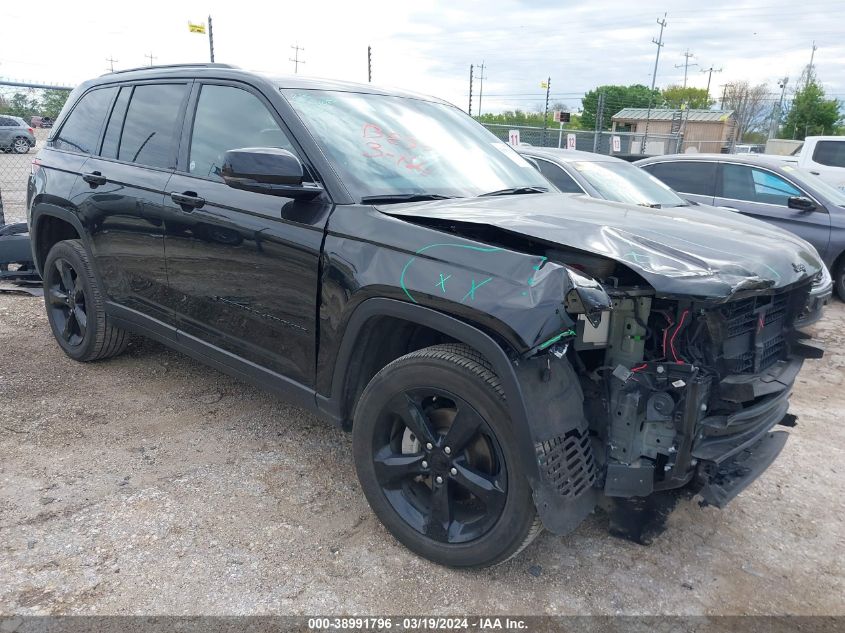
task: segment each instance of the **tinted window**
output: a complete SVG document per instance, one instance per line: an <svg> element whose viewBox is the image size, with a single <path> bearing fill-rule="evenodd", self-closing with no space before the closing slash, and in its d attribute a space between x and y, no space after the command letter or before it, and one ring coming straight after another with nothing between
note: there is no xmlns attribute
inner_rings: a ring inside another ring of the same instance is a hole
<svg viewBox="0 0 845 633"><path fill-rule="evenodd" d="M578 185L574 179L570 176L560 167L552 162L537 158L534 159L539 168L540 172L562 192L569 193L584 193L582 188Z"/></svg>
<svg viewBox="0 0 845 633"><path fill-rule="evenodd" d="M135 86L127 112L120 141L118 156L119 160L142 164L153 167L170 168L175 167L175 153L178 121L186 89L185 84L161 84Z"/></svg>
<svg viewBox="0 0 845 633"><path fill-rule="evenodd" d="M219 178L219 171L222 165L224 153L231 149L250 147L274 147L294 151L293 147L268 110L256 96L245 90L227 86L205 85L201 90L193 126L189 164L189 173L202 177Z"/></svg>
<svg viewBox="0 0 845 633"><path fill-rule="evenodd" d="M129 85L120 89L120 92L114 104L107 126L102 146L101 155L109 158L116 158L120 139L120 135L124 118L132 89Z"/></svg>
<svg viewBox="0 0 845 633"><path fill-rule="evenodd" d="M716 163L699 161L678 161L676 162L665 162L645 165L641 167L678 192L708 196L713 196L715 192Z"/></svg>
<svg viewBox="0 0 845 633"><path fill-rule="evenodd" d="M800 191L781 177L770 172L743 165L731 164L724 164L722 179L722 197L761 203L787 206L788 197L803 195Z"/></svg>
<svg viewBox="0 0 845 633"><path fill-rule="evenodd" d="M12 119L7 117L4 117L0 116L0 126L17 126L16 122Z"/></svg>
<svg viewBox="0 0 845 633"><path fill-rule="evenodd" d="M818 141L813 154L813 161L823 165L838 167L845 167L845 141Z"/></svg>
<svg viewBox="0 0 845 633"><path fill-rule="evenodd" d="M87 153L96 153L101 130L109 107L117 91L115 87L106 88L93 90L85 94L77 103L67 118L53 144L56 148Z"/></svg>

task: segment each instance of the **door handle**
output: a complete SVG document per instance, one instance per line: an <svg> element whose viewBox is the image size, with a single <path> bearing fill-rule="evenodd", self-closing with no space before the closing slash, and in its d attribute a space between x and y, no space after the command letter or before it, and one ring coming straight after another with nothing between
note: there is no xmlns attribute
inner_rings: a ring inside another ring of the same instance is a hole
<svg viewBox="0 0 845 633"><path fill-rule="evenodd" d="M199 196L194 192L189 192L179 193L173 191L170 195L171 199L182 207L187 212L188 212L194 209L201 208L205 203L205 199Z"/></svg>
<svg viewBox="0 0 845 633"><path fill-rule="evenodd" d="M820 174L820 172L811 170L810 172L811 174L819 176Z"/></svg>
<svg viewBox="0 0 845 633"><path fill-rule="evenodd" d="M107 180L98 170L93 172L84 174L81 178L86 182L93 188L106 184Z"/></svg>
<svg viewBox="0 0 845 633"><path fill-rule="evenodd" d="M721 205L716 208L734 211L738 211L738 209L734 207L723 205Z"/></svg>

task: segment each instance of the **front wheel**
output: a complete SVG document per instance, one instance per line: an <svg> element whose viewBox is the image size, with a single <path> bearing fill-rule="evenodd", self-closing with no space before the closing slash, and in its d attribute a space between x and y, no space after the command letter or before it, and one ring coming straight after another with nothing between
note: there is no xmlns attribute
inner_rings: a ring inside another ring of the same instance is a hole
<svg viewBox="0 0 845 633"><path fill-rule="evenodd" d="M353 430L353 449L356 469L365 494L376 515L399 541L416 553L435 562L454 567L486 566L504 562L524 549L541 531L527 478L499 382L486 361L472 349L461 345L438 345L405 355L382 369L367 385L355 410Z"/></svg>
<svg viewBox="0 0 845 633"><path fill-rule="evenodd" d="M841 301L845 301L845 255L840 257L840 261L834 270L832 271L834 284L834 288Z"/></svg>

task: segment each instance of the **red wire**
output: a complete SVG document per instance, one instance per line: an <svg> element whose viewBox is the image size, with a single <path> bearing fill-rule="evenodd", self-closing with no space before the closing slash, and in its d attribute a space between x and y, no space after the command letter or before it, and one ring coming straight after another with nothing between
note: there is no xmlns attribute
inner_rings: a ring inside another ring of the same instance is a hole
<svg viewBox="0 0 845 633"><path fill-rule="evenodd" d="M678 324L678 326L675 330L670 341L670 347L673 355L677 364L684 364L681 360L678 359L678 355L675 349L674 343L676 337L683 325L684 321L686 317L689 312L689 308L683 312Z"/></svg>
<svg viewBox="0 0 845 633"><path fill-rule="evenodd" d="M636 372L641 370L647 368L648 364L646 363L645 363L640 366L633 368L629 371L634 372Z"/></svg>

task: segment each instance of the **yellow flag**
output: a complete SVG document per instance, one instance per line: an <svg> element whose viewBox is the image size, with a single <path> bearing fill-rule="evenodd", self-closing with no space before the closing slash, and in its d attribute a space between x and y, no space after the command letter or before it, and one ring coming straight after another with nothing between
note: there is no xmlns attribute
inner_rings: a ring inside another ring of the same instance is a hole
<svg viewBox="0 0 845 633"><path fill-rule="evenodd" d="M542 81L541 83L540 81L540 87L544 89L548 88L548 84L546 81Z"/></svg>
<svg viewBox="0 0 845 633"><path fill-rule="evenodd" d="M196 24L189 22L188 24L190 33L195 33L206 34L206 28L205 23Z"/></svg>

